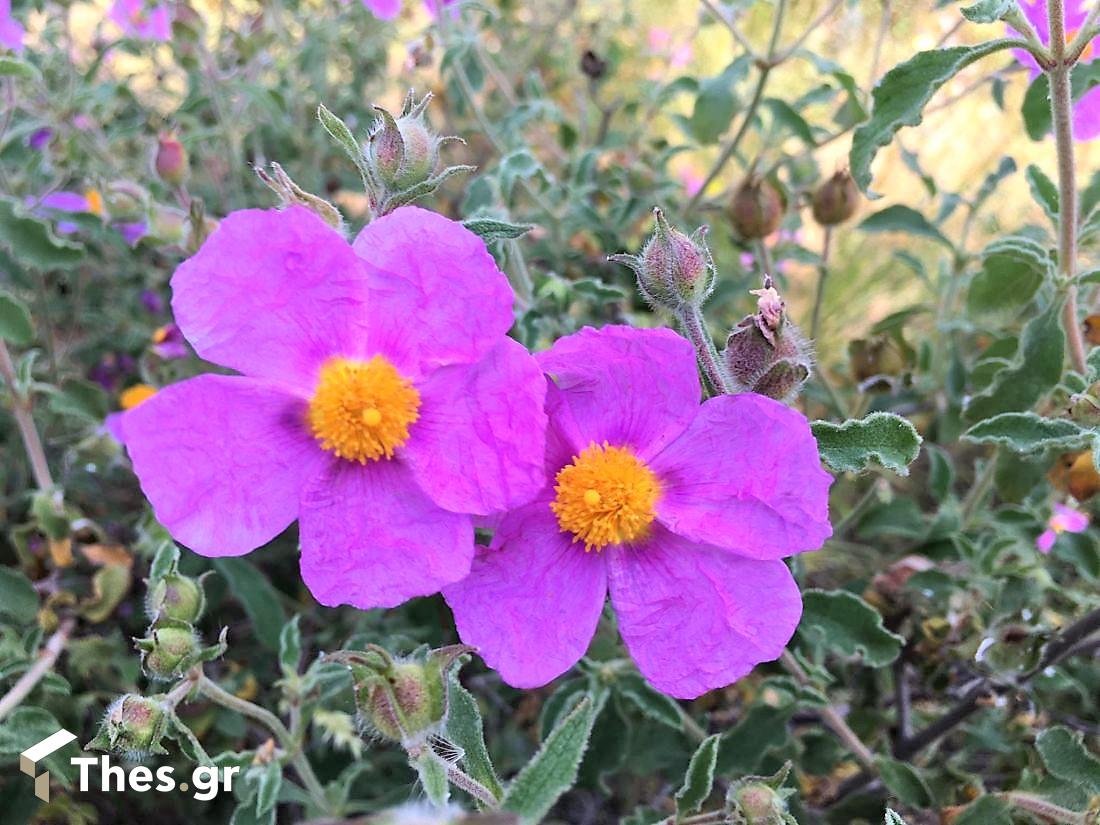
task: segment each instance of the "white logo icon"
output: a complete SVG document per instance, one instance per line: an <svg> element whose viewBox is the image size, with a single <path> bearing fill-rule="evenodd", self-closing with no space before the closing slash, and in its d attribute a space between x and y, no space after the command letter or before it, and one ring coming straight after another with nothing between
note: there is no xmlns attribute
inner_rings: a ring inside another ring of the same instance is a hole
<svg viewBox="0 0 1100 825"><path fill-rule="evenodd" d="M37 768L36 764L48 756L76 739L76 735L66 730L61 729L20 754L20 767L23 772L35 779L35 796L48 803L50 797L49 792L50 776L48 770L40 775L36 775Z"/></svg>

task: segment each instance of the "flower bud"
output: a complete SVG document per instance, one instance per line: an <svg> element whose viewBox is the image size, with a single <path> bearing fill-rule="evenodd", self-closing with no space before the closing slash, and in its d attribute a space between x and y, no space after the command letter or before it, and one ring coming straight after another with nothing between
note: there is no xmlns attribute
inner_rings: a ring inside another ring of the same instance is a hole
<svg viewBox="0 0 1100 825"><path fill-rule="evenodd" d="M167 751L159 744L167 729L168 717L159 697L145 697L135 694L127 694L120 697L108 708L96 736L86 747L121 754L138 760L150 754L163 754Z"/></svg>
<svg viewBox="0 0 1100 825"><path fill-rule="evenodd" d="M166 621L152 628L149 637L142 639L135 639L135 644L142 653L142 666L145 673L151 680L169 680L179 678L199 659L201 653L200 642L196 633L188 624L182 622Z"/></svg>
<svg viewBox="0 0 1100 825"><path fill-rule="evenodd" d="M441 729L446 717L448 673L460 655L473 649L461 645L425 652L406 658L395 658L382 648L372 645L365 651L343 651L329 655L327 659L349 665L354 681L355 700L361 723L367 730L381 738L402 743L406 747L421 743Z"/></svg>
<svg viewBox="0 0 1100 825"><path fill-rule="evenodd" d="M730 332L723 355L727 371L741 392L754 392L787 403L794 399L813 369L813 346L786 315L784 302L768 278L764 289L752 291L758 298L758 313L746 317Z"/></svg>
<svg viewBox="0 0 1100 825"><path fill-rule="evenodd" d="M764 783L749 783L736 790L733 795L734 810L740 814L745 825L783 825L784 821L785 805L777 792Z"/></svg>
<svg viewBox="0 0 1100 825"><path fill-rule="evenodd" d="M104 206L105 211L112 221L139 221L145 218L149 201L149 195L146 190L134 182L125 180L118 180L108 184L103 194Z"/></svg>
<svg viewBox="0 0 1100 825"><path fill-rule="evenodd" d="M716 278L716 270L709 250L704 239L707 227L701 227L690 237L670 225L659 208L654 208L656 225L654 233L645 244L640 255L612 255L608 259L632 267L636 274L640 291L652 306L676 310L686 306L701 306L713 291Z"/></svg>
<svg viewBox="0 0 1100 825"><path fill-rule="evenodd" d="M786 202L784 196L770 181L755 174L750 174L739 186L730 202L730 216L733 227L741 238L748 240L760 239L774 233L781 224L786 208Z"/></svg>
<svg viewBox="0 0 1100 825"><path fill-rule="evenodd" d="M146 607L150 619L154 621L171 620L190 624L196 622L200 619L205 607L205 598L201 580L181 575L173 566L172 571L150 583L148 591Z"/></svg>
<svg viewBox="0 0 1100 825"><path fill-rule="evenodd" d="M812 195L811 205L814 218L822 226L832 226L840 224L851 218L858 209L860 194L857 186L847 170L838 170L833 176L814 191Z"/></svg>
<svg viewBox="0 0 1100 825"><path fill-rule="evenodd" d="M186 151L176 135L172 133L166 133L158 136L158 143L154 161L154 168L157 175L161 180L173 187L178 187L185 181L189 171L189 160Z"/></svg>
<svg viewBox="0 0 1100 825"><path fill-rule="evenodd" d="M374 105L378 118L369 138L367 150L368 162L379 179L390 191L399 192L427 181L434 173L438 164L440 146L445 141L432 132L425 122L424 113L432 97L430 93L417 102L410 91L400 116L395 118L385 109Z"/></svg>

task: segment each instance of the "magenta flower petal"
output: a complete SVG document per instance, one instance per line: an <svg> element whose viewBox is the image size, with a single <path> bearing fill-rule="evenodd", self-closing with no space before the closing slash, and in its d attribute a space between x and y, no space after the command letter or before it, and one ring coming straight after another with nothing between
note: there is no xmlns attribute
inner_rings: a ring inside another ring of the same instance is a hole
<svg viewBox="0 0 1100 825"><path fill-rule="evenodd" d="M383 20L390 20L395 18L400 13L402 0L363 0L364 6L376 17Z"/></svg>
<svg viewBox="0 0 1100 825"><path fill-rule="evenodd" d="M778 658L799 623L802 606L797 585L783 562L742 559L716 548L704 547L660 529L642 547L617 547L608 551L610 592L622 637L641 672L660 691L686 700L729 684L750 672L756 664Z"/></svg>
<svg viewBox="0 0 1100 825"><path fill-rule="evenodd" d="M460 224L432 212L409 205L368 224L354 241L355 252L370 264L370 290L373 302L386 308L384 313L375 313L371 321L370 350L387 356L407 375L426 374L438 366L473 362L485 355L513 325L513 295L505 275L500 272L482 240Z"/></svg>
<svg viewBox="0 0 1100 825"><path fill-rule="evenodd" d="M546 426L544 407L546 384L536 361L516 342L505 338L475 365L456 365L439 368L418 387L421 394L420 418L402 455L420 486L439 506L452 511L483 515L528 503L546 484L543 449Z"/></svg>
<svg viewBox="0 0 1100 825"><path fill-rule="evenodd" d="M284 382L305 395L312 393L318 368L330 356L338 354L350 357L363 356L367 334L367 269L336 230L305 208L293 207L284 211L244 210L228 215L195 255L182 263L172 277L173 307L177 323L200 357L252 376Z"/></svg>
<svg viewBox="0 0 1100 825"><path fill-rule="evenodd" d="M318 601L327 606L349 604L362 609L397 606L410 598L429 595L464 577L469 571L474 549L473 525L469 516L447 512L437 506L419 489L410 472L397 461L381 461L363 465L333 459L303 492L300 517L301 565L302 578Z"/></svg>
<svg viewBox="0 0 1100 825"><path fill-rule="evenodd" d="M589 553L561 532L545 499L510 513L503 521L490 549L479 549L468 578L443 590L463 642L479 647L479 655L511 685L518 688L533 688L546 684L569 669L584 655L597 627L607 593L605 560L601 554Z"/></svg>
<svg viewBox="0 0 1100 825"><path fill-rule="evenodd" d="M681 433L689 424L698 408L701 392L693 347L686 339L667 329L638 329L622 326L608 326L598 330L589 327L557 341L549 351L538 354L539 363L563 392L583 448L591 442L633 447L643 460L651 458Z"/></svg>
<svg viewBox="0 0 1100 825"><path fill-rule="evenodd" d="M661 480L662 493L658 503L658 519L673 532L690 539L731 550L753 559L775 559L818 548L832 534L828 516L828 493L833 478L821 467L817 446L805 417L783 404L756 394L714 397L704 403L688 429L653 460L652 467Z"/></svg>
<svg viewBox="0 0 1100 825"><path fill-rule="evenodd" d="M301 423L302 403L281 388L268 382L234 376L204 375L166 387L122 416L110 429L122 436L142 487L160 521L177 540L204 556L243 555L273 539L297 518L300 492L308 478L319 470L324 454Z"/></svg>
<svg viewBox="0 0 1100 825"><path fill-rule="evenodd" d="M1080 141L1092 140L1100 135L1100 87L1096 87L1087 92L1074 104L1073 119L1073 132L1076 139Z"/></svg>
<svg viewBox="0 0 1100 825"><path fill-rule="evenodd" d="M1048 529L1041 534L1036 541L1037 548L1043 553L1049 553L1053 547L1057 539L1057 533L1052 529Z"/></svg>

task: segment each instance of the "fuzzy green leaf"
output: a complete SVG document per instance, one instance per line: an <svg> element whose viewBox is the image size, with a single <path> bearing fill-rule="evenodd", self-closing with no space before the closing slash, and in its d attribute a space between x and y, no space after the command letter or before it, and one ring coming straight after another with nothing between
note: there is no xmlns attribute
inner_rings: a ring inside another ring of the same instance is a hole
<svg viewBox="0 0 1100 825"><path fill-rule="evenodd" d="M486 244L501 240L507 240L519 238L533 229L535 225L525 223L521 224L488 217L477 217L463 221L463 226L478 235Z"/></svg>
<svg viewBox="0 0 1100 825"><path fill-rule="evenodd" d="M811 425L824 464L835 472L860 472L873 461L903 476L908 475L908 466L918 455L922 439L910 422L891 413L875 412L862 419L851 419L839 425L825 421L815 421Z"/></svg>
<svg viewBox="0 0 1100 825"><path fill-rule="evenodd" d="M9 567L0 567L0 615L6 615L20 623L29 623L35 619L39 605L39 598L30 580L19 570Z"/></svg>
<svg viewBox="0 0 1100 825"><path fill-rule="evenodd" d="M985 56L1010 47L1016 42L1007 38L969 46L961 46L920 52L909 60L891 69L873 90L872 116L855 131L850 154L850 165L853 177L861 190L867 192L872 180L871 164L879 150L889 144L901 127L920 125L924 107L936 92L962 69Z"/></svg>
<svg viewBox="0 0 1100 825"><path fill-rule="evenodd" d="M1059 209L1059 196L1057 187L1051 179L1040 169L1035 164L1030 164L1024 172L1033 198L1052 222L1056 222Z"/></svg>
<svg viewBox="0 0 1100 825"><path fill-rule="evenodd" d="M317 113L318 120L328 133L344 150L357 166L362 167L364 163L364 157L362 148L345 122L321 104L318 108Z"/></svg>
<svg viewBox="0 0 1100 825"><path fill-rule="evenodd" d="M720 735L716 734L705 738L690 759L683 785L677 792L675 796L678 821L698 810L710 795L713 787Z"/></svg>
<svg viewBox="0 0 1100 825"><path fill-rule="evenodd" d="M230 592L243 606L258 640L271 651L279 651L280 631L287 620L277 592L262 572L251 563L241 558L224 557L213 560L215 568L228 582Z"/></svg>
<svg viewBox="0 0 1100 825"><path fill-rule="evenodd" d="M804 595L804 610L798 633L808 641L847 656L860 655L868 667L883 667L895 660L905 639L883 628L880 613L856 595L846 591L807 590Z"/></svg>
<svg viewBox="0 0 1100 825"><path fill-rule="evenodd" d="M616 679L615 686L616 691L647 718L677 730L683 728L683 712L677 702L670 697L653 689L638 675L630 674Z"/></svg>
<svg viewBox="0 0 1100 825"><path fill-rule="evenodd" d="M158 548L151 563L149 579L150 583L167 575L176 568L180 557L180 550L172 541L165 541Z"/></svg>
<svg viewBox="0 0 1100 825"><path fill-rule="evenodd" d="M0 338L18 346L26 346L33 342L34 330L30 314L24 304L6 291L0 289Z"/></svg>
<svg viewBox="0 0 1100 825"><path fill-rule="evenodd" d="M935 225L919 212L907 206L895 204L865 218L858 226L860 230L873 233L892 232L901 232L920 237L930 238L950 248L952 244Z"/></svg>
<svg viewBox="0 0 1100 825"><path fill-rule="evenodd" d="M1067 419L1052 419L1043 417L1032 412L1008 412L980 422L969 429L963 436L966 440L977 443L1002 445L1018 453L1032 453L1053 449L1069 451L1088 447L1096 436L1096 432Z"/></svg>
<svg viewBox="0 0 1100 825"><path fill-rule="evenodd" d="M536 754L508 785L502 805L503 809L518 814L522 823L533 825L541 821L559 797L573 786L576 780L580 764L588 744L594 722L606 698L606 694L594 695L590 693L583 697L569 713L560 720Z"/></svg>
<svg viewBox="0 0 1100 825"><path fill-rule="evenodd" d="M1007 804L995 796L984 796L967 806L955 820L953 825L1013 825Z"/></svg>
<svg viewBox="0 0 1100 825"><path fill-rule="evenodd" d="M299 625L300 615L295 615L292 619L284 624L281 630L279 638L279 658L282 671L286 675L291 676L297 673L302 653L301 634Z"/></svg>
<svg viewBox="0 0 1100 825"><path fill-rule="evenodd" d="M457 668L452 668L448 674L448 713L446 725L447 738L464 752L462 759L463 765L468 774L488 789L499 799L503 796L503 788L492 762L485 743L482 716L476 699L459 681Z"/></svg>
<svg viewBox="0 0 1100 825"><path fill-rule="evenodd" d="M1018 0L979 0L972 5L965 7L960 10L963 16L971 22L982 24L989 24L999 21L1016 6Z"/></svg>
<svg viewBox="0 0 1100 825"><path fill-rule="evenodd" d="M927 808L932 802L931 792L925 782L911 765L885 756L880 756L875 762L879 774L884 784L891 794L906 806L918 808Z"/></svg>
<svg viewBox="0 0 1100 825"><path fill-rule="evenodd" d="M996 318L1008 320L1029 304L1050 274L1050 258L1044 246L1028 238L1020 236L1001 239L990 244L983 252L982 268L970 284L967 301L968 312L971 316Z"/></svg>
<svg viewBox="0 0 1100 825"><path fill-rule="evenodd" d="M1045 730L1036 738L1036 746L1047 770L1056 777L1084 788L1092 795L1100 794L1100 760L1084 747L1080 733L1075 733L1064 727L1059 726Z"/></svg>
<svg viewBox="0 0 1100 825"><path fill-rule="evenodd" d="M1064 337L1060 320L1061 301L1054 301L1042 314L1030 320L1022 332L1017 353L1012 362L998 371L987 388L972 398L965 408L964 418L970 422L975 422L1007 412L1030 409L1057 384L1061 377L1064 357Z"/></svg>
<svg viewBox="0 0 1100 825"><path fill-rule="evenodd" d="M0 77L14 77L28 79L33 79L40 76L38 69L31 64L11 56L8 55L4 56L0 56Z"/></svg>
<svg viewBox="0 0 1100 825"><path fill-rule="evenodd" d="M58 238L48 224L33 216L25 214L22 208L10 200L0 199L0 245L10 251L16 260L41 270L50 270L71 267L84 258L84 248L78 244Z"/></svg>

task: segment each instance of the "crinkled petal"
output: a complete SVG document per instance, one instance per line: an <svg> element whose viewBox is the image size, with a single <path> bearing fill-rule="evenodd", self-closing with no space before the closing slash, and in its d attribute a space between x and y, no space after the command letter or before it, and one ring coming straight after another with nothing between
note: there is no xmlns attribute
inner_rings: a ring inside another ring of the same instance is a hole
<svg viewBox="0 0 1100 825"><path fill-rule="evenodd" d="M831 534L828 510L828 492L833 478L822 468L816 443L805 417L791 408L763 396L746 394L711 398L702 405L690 427L650 463L661 482L661 496L657 503L658 519L672 531L693 540L725 548L751 558L773 559L819 548Z"/></svg>
<svg viewBox="0 0 1100 825"><path fill-rule="evenodd" d="M524 347L510 339L504 339L484 357L474 365L452 365L435 370L418 388L421 394L420 417L413 427L412 436L402 454L420 486L436 503L450 511L484 515L528 503L547 483L543 464L546 424L544 406L546 383L540 368Z"/></svg>
<svg viewBox="0 0 1100 825"><path fill-rule="evenodd" d="M395 460L383 460L362 465L333 458L305 489L301 503L300 528L302 578L318 601L327 606L349 604L362 609L394 607L414 597L430 595L467 575L474 552L473 526L469 516L447 512L436 505L419 489L407 468Z"/></svg>
<svg viewBox="0 0 1100 825"><path fill-rule="evenodd" d="M303 423L304 404L277 384L236 376L204 375L169 386L111 422L111 430L123 439L141 485L158 519L178 541L204 556L242 555L270 541L297 518L300 491L325 457Z"/></svg>
<svg viewBox="0 0 1100 825"><path fill-rule="evenodd" d="M731 683L749 673L756 664L778 658L799 623L802 607L797 585L783 562L744 559L711 547L690 542L659 528L644 546L608 548L611 599L617 615L621 635L641 672L655 688L672 696L688 700Z"/></svg>
<svg viewBox="0 0 1100 825"><path fill-rule="evenodd" d="M182 263L172 277L173 307L177 323L200 357L252 376L285 382L302 394L312 393L318 368L330 355L364 356L367 331L367 268L338 233L306 208L292 207L285 210L243 210L228 215L195 255Z"/></svg>
<svg viewBox="0 0 1100 825"><path fill-rule="evenodd" d="M600 329L587 328L557 341L551 349L537 355L539 363L564 393L578 435L585 444L608 442L614 446L632 446L643 461L655 455L685 429L691 421L700 402L701 392L693 347L686 339L667 329L639 329L623 326L608 326Z"/></svg>
<svg viewBox="0 0 1100 825"><path fill-rule="evenodd" d="M583 656L595 632L605 600L607 587L605 561L599 553L589 553L560 531L546 499L512 512L504 519L490 548L480 548L467 578L444 589L443 594L452 609L459 634L465 643L478 647L480 656L509 684L520 689L542 686L568 670Z"/></svg>
<svg viewBox="0 0 1100 825"><path fill-rule="evenodd" d="M426 374L440 365L472 363L485 355L513 325L513 294L507 281L480 238L458 223L430 211L408 205L366 225L354 242L355 252L371 265L370 286L373 312L370 337L370 351L383 353L407 375Z"/></svg>

